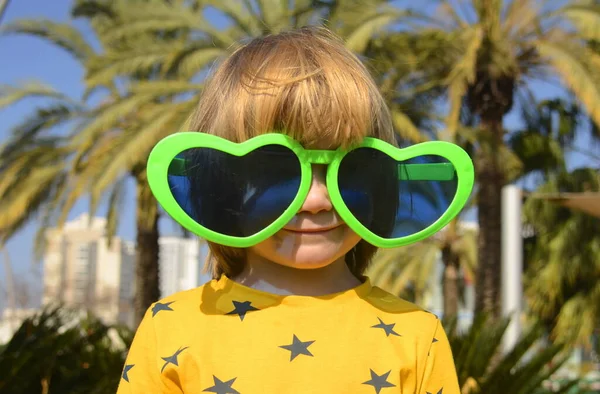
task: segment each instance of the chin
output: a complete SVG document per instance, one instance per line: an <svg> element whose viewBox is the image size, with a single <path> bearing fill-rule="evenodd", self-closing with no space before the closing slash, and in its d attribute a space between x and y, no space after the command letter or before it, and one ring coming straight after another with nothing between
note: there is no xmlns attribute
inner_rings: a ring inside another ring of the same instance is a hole
<svg viewBox="0 0 600 394"><path fill-rule="evenodd" d="M317 269L325 267L337 261L342 258L360 241L360 237L347 227L326 236L310 235L302 235L300 236L283 232L254 247L256 253L266 259L279 264L299 269Z"/></svg>
<svg viewBox="0 0 600 394"><path fill-rule="evenodd" d="M349 250L340 250L339 246L329 247L317 247L313 245L303 245L298 248L293 255L277 253L275 261L277 261L287 266L299 269L316 269L325 267L344 257Z"/></svg>

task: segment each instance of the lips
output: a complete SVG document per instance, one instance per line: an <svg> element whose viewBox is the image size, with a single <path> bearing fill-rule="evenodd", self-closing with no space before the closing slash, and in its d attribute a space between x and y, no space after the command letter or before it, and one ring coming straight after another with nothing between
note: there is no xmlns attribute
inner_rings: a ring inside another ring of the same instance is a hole
<svg viewBox="0 0 600 394"><path fill-rule="evenodd" d="M336 225L336 226L323 227L307 228L302 228L298 229L294 228L285 228L285 230L293 233L306 234L319 234L328 232L337 228L341 226L340 225Z"/></svg>

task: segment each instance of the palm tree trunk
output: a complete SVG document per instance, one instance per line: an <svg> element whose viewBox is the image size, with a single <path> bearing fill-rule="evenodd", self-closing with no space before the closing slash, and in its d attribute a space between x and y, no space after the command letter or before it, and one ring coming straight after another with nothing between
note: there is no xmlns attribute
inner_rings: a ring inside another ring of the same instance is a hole
<svg viewBox="0 0 600 394"><path fill-rule="evenodd" d="M136 185L137 203L136 224L137 228L136 243L135 280L136 281L134 302L135 324L137 326L152 303L158 300L160 296L159 285L159 255L158 208L157 203L150 190L147 181L145 169L136 174Z"/></svg>
<svg viewBox="0 0 600 394"><path fill-rule="evenodd" d="M476 178L478 182L478 215L479 227L478 250L478 265L476 273L476 294L475 313L488 313L492 317L500 316L501 255L501 192L506 180L500 163L499 150L503 142L502 115L497 112L494 116L486 117L482 116L481 124L484 134L490 137L489 142L483 145L476 163Z"/></svg>
<svg viewBox="0 0 600 394"><path fill-rule="evenodd" d="M444 264L443 281L444 318L456 316L458 312L459 298L459 262L457 256L452 251L450 245L446 245L442 250L442 260Z"/></svg>

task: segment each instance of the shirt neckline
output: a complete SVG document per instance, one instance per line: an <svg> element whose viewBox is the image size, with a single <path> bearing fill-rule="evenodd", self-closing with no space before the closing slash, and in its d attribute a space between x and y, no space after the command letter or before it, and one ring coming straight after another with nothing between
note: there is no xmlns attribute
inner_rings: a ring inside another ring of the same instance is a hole
<svg viewBox="0 0 600 394"><path fill-rule="evenodd" d="M214 286L219 289L223 290L233 296L237 296L250 297L283 304L292 305L309 305L320 304L326 301L344 302L348 300L363 298L369 294L373 288L369 278L364 276L359 279L363 282L352 288L339 292L316 296L302 295L281 295L253 288L239 283L231 279L223 274L220 279L213 280Z"/></svg>

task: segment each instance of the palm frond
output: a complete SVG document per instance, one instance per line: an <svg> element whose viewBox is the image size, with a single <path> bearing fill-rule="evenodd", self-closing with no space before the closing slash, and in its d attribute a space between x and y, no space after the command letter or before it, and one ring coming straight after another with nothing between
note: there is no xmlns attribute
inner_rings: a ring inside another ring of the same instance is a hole
<svg viewBox="0 0 600 394"><path fill-rule="evenodd" d="M164 74L172 74L178 78L188 80L192 78L211 65L220 57L226 54L225 50L218 48L214 48L203 43L187 47L177 52L172 52L163 64L162 69Z"/></svg>
<svg viewBox="0 0 600 394"><path fill-rule="evenodd" d="M108 207L106 216L107 220L106 228L107 232L106 236L108 240L109 246L117 230L119 224L125 198L126 186L126 177L124 177L116 181L109 192Z"/></svg>
<svg viewBox="0 0 600 394"><path fill-rule="evenodd" d="M26 34L42 38L65 50L79 60L84 61L96 53L91 45L86 41L82 33L71 24L59 23L48 20L19 20L3 26L0 30L0 34Z"/></svg>
<svg viewBox="0 0 600 394"><path fill-rule="evenodd" d="M247 36L259 36L262 32L262 26L252 14L244 2L240 1L209 0L204 3L209 6L216 8L223 13L242 29Z"/></svg>
<svg viewBox="0 0 600 394"><path fill-rule="evenodd" d="M447 132L452 140L458 126L461 108L466 94L468 85L474 82L475 76L477 55L482 43L483 37L483 30L478 26L473 26L462 33L462 39L467 43L465 51L460 60L454 66L447 77L448 91L448 99L450 107L446 122L447 128Z"/></svg>
<svg viewBox="0 0 600 394"><path fill-rule="evenodd" d="M53 186L48 192L48 197L41 212L41 217L39 221L39 225L34 238L34 258L38 261L42 259L46 249L48 239L47 238L47 230L53 226L56 221L56 214L67 193L70 177L66 176L62 176L57 179Z"/></svg>
<svg viewBox="0 0 600 394"><path fill-rule="evenodd" d="M64 174L64 170L62 164L55 164L57 165L38 168L15 183L10 193L3 195L0 210L0 242L4 242L23 226L47 199L50 191L55 183L60 181Z"/></svg>
<svg viewBox="0 0 600 394"><path fill-rule="evenodd" d="M280 30L287 22L286 18L287 14L287 2L283 2L278 0L258 0L256 1L263 23L270 33L278 33Z"/></svg>
<svg viewBox="0 0 600 394"><path fill-rule="evenodd" d="M55 145L63 139L50 138L46 140L42 139L44 133L49 133L53 127L57 126L84 116L83 108L64 105L59 103L45 108L38 108L32 116L26 118L19 124L12 128L11 132L11 136L0 151L0 153L7 159L19 155L29 147L36 145L44 146L47 142Z"/></svg>
<svg viewBox="0 0 600 394"><path fill-rule="evenodd" d="M600 78L594 68L590 66L593 61L600 65L600 56L579 46L579 48L571 42L560 42L538 41L536 46L541 55L545 57L551 65L583 104L596 124L600 125Z"/></svg>
<svg viewBox="0 0 600 394"><path fill-rule="evenodd" d="M413 143L417 143L426 141L427 139L423 133L416 127L408 116L404 113L398 110L392 110L391 112L393 125L395 130L398 134L401 137L405 140Z"/></svg>
<svg viewBox="0 0 600 394"><path fill-rule="evenodd" d="M0 85L0 109L26 99L35 98L54 99L62 101L73 106L80 106L81 104L46 84L38 82L31 81L19 86Z"/></svg>
<svg viewBox="0 0 600 394"><path fill-rule="evenodd" d="M103 191L121 175L123 171L130 169L136 164L145 162L147 156L154 145L164 136L170 134L181 127L181 124L173 124L174 120L181 119L179 111L183 111L187 115L190 107L190 103L183 103L163 107L158 111L145 123L138 129L126 131L120 139L115 142L113 153L118 152L118 155L113 155L112 160L103 173L94 183L92 194L99 194Z"/></svg>
<svg viewBox="0 0 600 394"><path fill-rule="evenodd" d="M202 90L203 84L196 84L192 83L187 80L151 80L147 81L141 81L133 83L129 91L134 95L140 94L145 95L151 95L157 97L179 95L177 94L195 92Z"/></svg>
<svg viewBox="0 0 600 394"><path fill-rule="evenodd" d="M600 4L594 3L592 2L587 4L583 3L571 2L557 12L564 14L568 20L570 20L577 29L580 37L590 40L600 41Z"/></svg>
<svg viewBox="0 0 600 394"><path fill-rule="evenodd" d="M108 55L100 57L93 57L89 63L88 73L85 80L87 91L101 86L105 86L111 84L115 78L131 75L140 74L146 74L155 69L159 69L165 61L167 57L168 51L173 49L173 45L156 45L149 48L144 48L144 51L126 51L113 55Z"/></svg>
<svg viewBox="0 0 600 394"><path fill-rule="evenodd" d="M77 147L78 153L75 159L75 167L77 167L78 163L87 153L98 139L98 135L111 131L119 126L121 121L129 116L136 113L144 104L153 100L155 96L138 94L125 98L114 103L108 103L104 106L97 109L90 115L91 121L82 128L73 138L72 145Z"/></svg>
<svg viewBox="0 0 600 394"><path fill-rule="evenodd" d="M345 39L345 43L347 48L357 53L363 53L369 42L374 36L385 28L391 23L398 20L403 16L407 15L406 12L394 7L390 7L383 10L375 12L370 16L361 22L358 26L354 27L352 31Z"/></svg>
<svg viewBox="0 0 600 394"><path fill-rule="evenodd" d="M533 25L539 20L539 4L532 0L521 0L519 1L511 1L506 9L503 26L503 30L506 35L514 37L521 37L529 33Z"/></svg>
<svg viewBox="0 0 600 394"><path fill-rule="evenodd" d="M205 17L201 12L195 12L186 5L171 5L163 1L137 1L135 7L129 2L119 9L119 15L123 18L124 22L102 33L105 40L112 42L125 38L135 37L141 35L152 35L159 32L174 31L180 30L191 31L208 36L218 47L227 48L235 41L226 31L215 28Z"/></svg>

